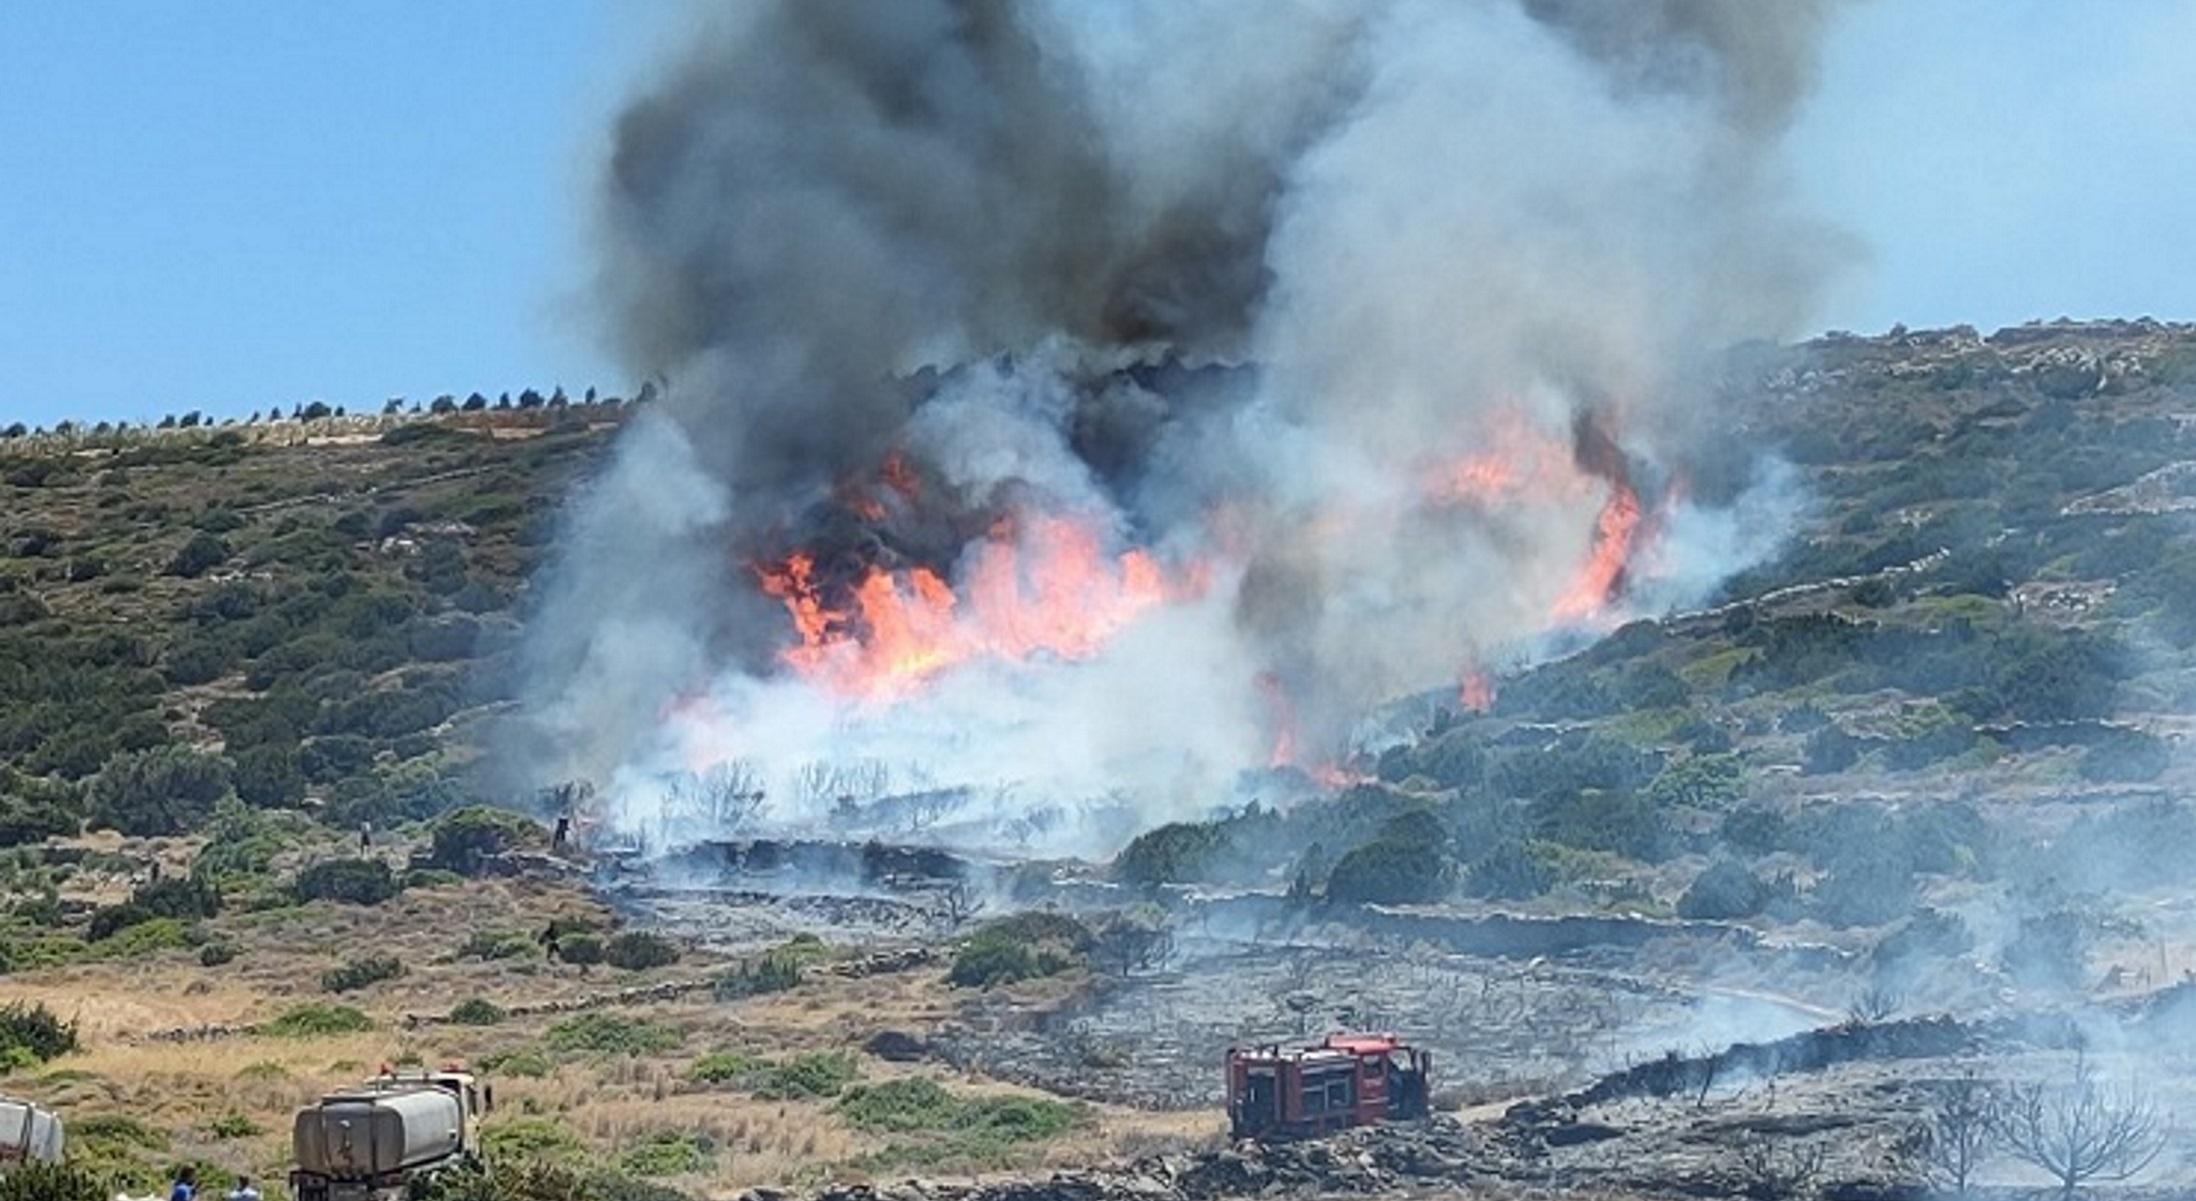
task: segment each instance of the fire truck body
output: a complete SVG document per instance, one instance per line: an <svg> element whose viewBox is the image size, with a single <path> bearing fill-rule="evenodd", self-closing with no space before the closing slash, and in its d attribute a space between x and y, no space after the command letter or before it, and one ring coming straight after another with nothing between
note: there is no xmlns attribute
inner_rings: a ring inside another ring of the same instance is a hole
<svg viewBox="0 0 2196 1201"><path fill-rule="evenodd" d="M1389 1035L1334 1036L1315 1047L1284 1050L1276 1045L1228 1052L1228 1105L1232 1134L1238 1138L1285 1138L1317 1135L1357 1125L1423 1117L1428 1112L1430 1055Z"/></svg>

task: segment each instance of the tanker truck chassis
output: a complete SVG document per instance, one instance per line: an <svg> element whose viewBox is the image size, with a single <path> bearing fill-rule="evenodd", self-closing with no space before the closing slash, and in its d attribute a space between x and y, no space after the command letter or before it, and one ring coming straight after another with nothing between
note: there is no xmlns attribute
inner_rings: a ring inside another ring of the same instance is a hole
<svg viewBox="0 0 2196 1201"><path fill-rule="evenodd" d="M24 1163L60 1163L63 1157L64 1137L62 1123L55 1113L30 1101L0 1095L0 1174Z"/></svg>
<svg viewBox="0 0 2196 1201"><path fill-rule="evenodd" d="M288 1180L295 1201L394 1201L405 1196L413 1183L453 1168L480 1166L480 1119L489 1102L488 1091L469 1073L449 1068L445 1071L398 1074L388 1071L361 1086L329 1094L297 1113L292 1134L296 1164Z"/></svg>

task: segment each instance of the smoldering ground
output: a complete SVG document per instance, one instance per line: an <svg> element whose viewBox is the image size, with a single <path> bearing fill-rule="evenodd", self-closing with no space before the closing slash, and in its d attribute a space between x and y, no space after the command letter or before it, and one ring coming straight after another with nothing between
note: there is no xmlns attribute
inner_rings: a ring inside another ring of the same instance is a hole
<svg viewBox="0 0 2196 1201"><path fill-rule="evenodd" d="M1690 481L1640 498L1665 560L1712 580L1775 533L1730 531L1785 512L1772 493L1690 464L1747 458L1713 442L1694 375L1706 352L1740 338L1789 334L1844 251L1839 238L1796 210L1777 174L1775 144L1808 90L1829 4L1297 1L1239 5L922 0L889 6L803 0L707 14L618 116L599 188L601 309L608 338L633 372L668 384L573 511L529 639L527 775L598 780L735 753L780 761L906 754L929 782L1054 781L1088 796L1130 789L1171 812L1289 744L1306 763L1331 759L1368 703L1453 679L1479 657L1541 633L1608 536L1603 518L1617 489ZM1005 517L1056 516L1188 584L1077 663L976 660L922 676L923 705L848 704L787 665L801 632L760 578L796 551L814 559L815 640L859 644L877 632L854 595L873 575L906 587L918 569L956 587ZM1615 461L1574 454L1553 487L1466 504L1429 497L1426 480L1495 446L1501 429L1567 447L1588 427L1622 447ZM887 507L866 487L890 460L914 481ZM1594 609L1621 610L1613 581Z"/></svg>

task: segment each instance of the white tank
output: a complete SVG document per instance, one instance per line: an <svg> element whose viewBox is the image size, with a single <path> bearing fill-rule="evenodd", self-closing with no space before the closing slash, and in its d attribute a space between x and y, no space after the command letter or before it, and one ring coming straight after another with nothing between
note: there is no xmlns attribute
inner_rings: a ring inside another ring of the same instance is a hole
<svg viewBox="0 0 2196 1201"><path fill-rule="evenodd" d="M458 1096L434 1085L405 1088L334 1094L298 1113L293 1130L293 1145L298 1171L341 1180L360 1180L407 1171L458 1154L462 1144L463 1114Z"/></svg>
<svg viewBox="0 0 2196 1201"><path fill-rule="evenodd" d="M31 1102L0 1096L0 1167L25 1162L58 1163L63 1157L64 1137L62 1123L54 1113Z"/></svg>

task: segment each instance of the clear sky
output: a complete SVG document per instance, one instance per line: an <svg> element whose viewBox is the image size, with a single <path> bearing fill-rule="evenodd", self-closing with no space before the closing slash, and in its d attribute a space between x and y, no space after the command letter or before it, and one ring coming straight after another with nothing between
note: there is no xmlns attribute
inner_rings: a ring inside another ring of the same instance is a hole
<svg viewBox="0 0 2196 1201"><path fill-rule="evenodd" d="M225 417L318 399L372 412L388 397L632 385L597 352L584 315L586 183L610 113L669 26L674 0L59 0L0 3L0 423L150 419L194 409ZM1856 233L1868 252L1827 304L1819 326L1866 332L1967 322L1986 329L2056 316L2196 316L2196 0L1872 0L1845 13L1830 45L1822 88L1791 140L1790 171L1815 211Z"/></svg>

